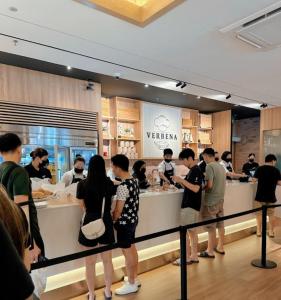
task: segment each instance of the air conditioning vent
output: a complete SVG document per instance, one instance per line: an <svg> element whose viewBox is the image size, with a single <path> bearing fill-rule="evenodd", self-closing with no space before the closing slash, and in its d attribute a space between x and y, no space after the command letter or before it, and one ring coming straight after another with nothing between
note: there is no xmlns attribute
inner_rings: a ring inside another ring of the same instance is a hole
<svg viewBox="0 0 281 300"><path fill-rule="evenodd" d="M239 21L232 24L221 29L220 32L230 34L235 38L247 43L252 46L264 50L270 50L277 47L281 46L281 1L265 9Z"/></svg>

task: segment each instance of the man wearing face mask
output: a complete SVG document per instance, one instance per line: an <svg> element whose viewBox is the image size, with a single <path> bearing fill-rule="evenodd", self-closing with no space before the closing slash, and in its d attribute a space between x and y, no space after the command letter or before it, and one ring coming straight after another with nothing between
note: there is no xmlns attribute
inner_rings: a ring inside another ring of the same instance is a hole
<svg viewBox="0 0 281 300"><path fill-rule="evenodd" d="M225 151L222 155L220 164L224 167L226 174L227 179L231 180L234 179L238 179L247 177L247 175L241 174L235 172L232 163L232 153L229 151Z"/></svg>
<svg viewBox="0 0 281 300"><path fill-rule="evenodd" d="M65 173L62 178L61 182L65 183L65 185L66 187L71 185L72 184L77 183L86 178L85 173L84 175L85 163L85 159L81 156L77 156L74 161L74 165L73 169Z"/></svg>
<svg viewBox="0 0 281 300"><path fill-rule="evenodd" d="M244 174L249 176L252 177L254 176L256 170L259 166L260 165L256 162L255 161L255 155L254 153L250 153L248 156L248 162L243 165L243 169L242 170Z"/></svg>
<svg viewBox="0 0 281 300"><path fill-rule="evenodd" d="M173 182L172 178L175 174L175 162L172 161L173 152L172 149L168 148L165 148L163 152L164 160L159 164L158 169L160 180L160 185L163 186L164 182L169 184L173 184Z"/></svg>
<svg viewBox="0 0 281 300"><path fill-rule="evenodd" d="M139 160L135 162L132 169L133 169L133 173L132 176L136 179L138 180L139 188L142 189L147 189L150 185L147 180L146 175L146 164L143 160Z"/></svg>
<svg viewBox="0 0 281 300"><path fill-rule="evenodd" d="M216 151L215 152L215 161L218 162L220 161L219 153Z"/></svg>

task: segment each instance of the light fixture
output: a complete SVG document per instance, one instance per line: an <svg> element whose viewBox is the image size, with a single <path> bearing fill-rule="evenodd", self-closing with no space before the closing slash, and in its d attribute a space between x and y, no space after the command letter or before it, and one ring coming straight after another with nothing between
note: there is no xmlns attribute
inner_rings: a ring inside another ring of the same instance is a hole
<svg viewBox="0 0 281 300"><path fill-rule="evenodd" d="M88 79L88 84L87 82L86 90L93 91L94 89L94 81L93 83L92 79Z"/></svg>
<svg viewBox="0 0 281 300"><path fill-rule="evenodd" d="M183 84L180 80L178 83L177 81L176 87L178 87L182 85Z"/></svg>
<svg viewBox="0 0 281 300"><path fill-rule="evenodd" d="M231 98L231 94L228 94L226 97L227 100Z"/></svg>
<svg viewBox="0 0 281 300"><path fill-rule="evenodd" d="M67 68L67 70L71 70L72 68L72 67L68 65Z"/></svg>
<svg viewBox="0 0 281 300"><path fill-rule="evenodd" d="M144 85L146 89L147 88L149 87L149 84L146 84Z"/></svg>
<svg viewBox="0 0 281 300"><path fill-rule="evenodd" d="M182 89L186 87L187 85L187 83L185 81L181 86Z"/></svg>
<svg viewBox="0 0 281 300"><path fill-rule="evenodd" d="M17 12L18 10L16 7L12 6L8 8L10 9L9 10L12 12Z"/></svg>
<svg viewBox="0 0 281 300"><path fill-rule="evenodd" d="M263 109L268 107L268 104L264 103L263 102L260 106L260 108L262 108Z"/></svg>
<svg viewBox="0 0 281 300"><path fill-rule="evenodd" d="M201 99L201 96L198 95L197 98L198 100Z"/></svg>

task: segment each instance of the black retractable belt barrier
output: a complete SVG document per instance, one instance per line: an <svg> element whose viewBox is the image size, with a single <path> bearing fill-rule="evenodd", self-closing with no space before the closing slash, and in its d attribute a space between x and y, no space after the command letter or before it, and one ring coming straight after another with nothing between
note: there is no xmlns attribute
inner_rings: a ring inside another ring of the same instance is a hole
<svg viewBox="0 0 281 300"><path fill-rule="evenodd" d="M273 207L277 207L281 206L281 205L274 205L268 206L264 205L263 207L262 205L262 234L261 253L261 257L260 259L256 259L251 262L252 265L259 268L268 269L272 269L277 267L277 265L275 262L266 259L267 256L266 251L266 247L267 237L266 239L267 231L267 209Z"/></svg>
<svg viewBox="0 0 281 300"><path fill-rule="evenodd" d="M256 260L258 263L255 265L253 260L252 265L256 266L259 262L259 267L264 268L270 268L270 266L276 267L276 263L266 260L266 224L267 208L272 207L281 207L281 203L280 205L272 205L245 211L230 215L210 220L203 221L196 223L165 230L158 232L135 238L135 243L137 243L156 238L170 234L180 232L180 246L181 256L180 260L181 266L181 300L188 300L187 277L187 270L186 261L187 257L186 248L186 234L188 229L193 228L204 226L210 224L227 220L235 218L260 211L262 210L263 214L263 227L262 250L262 260ZM117 243L114 244L100 247L76 253L54 258L49 260L35 263L32 264L31 269L33 270L51 266L59 264L78 259L92 255L101 253L106 251L115 249L119 247Z"/></svg>

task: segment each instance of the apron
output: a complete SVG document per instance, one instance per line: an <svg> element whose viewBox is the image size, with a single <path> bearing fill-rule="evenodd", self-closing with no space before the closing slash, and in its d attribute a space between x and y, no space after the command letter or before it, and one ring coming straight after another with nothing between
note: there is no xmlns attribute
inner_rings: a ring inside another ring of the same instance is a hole
<svg viewBox="0 0 281 300"><path fill-rule="evenodd" d="M87 176L83 175L83 178L75 178L75 175L73 175L73 178L71 184L78 183L83 180L87 178L85 177Z"/></svg>
<svg viewBox="0 0 281 300"><path fill-rule="evenodd" d="M226 167L229 172L233 172L233 168L229 165ZM232 180L232 178L228 176L227 177L228 180Z"/></svg>
<svg viewBox="0 0 281 300"><path fill-rule="evenodd" d="M165 163L165 170L164 175L170 182L170 184L173 184L172 178L170 177L174 176L174 169L171 163ZM166 168L166 164L171 164L169 165L173 168L171 170L167 170ZM161 179L160 181L160 185L163 186L164 180Z"/></svg>

